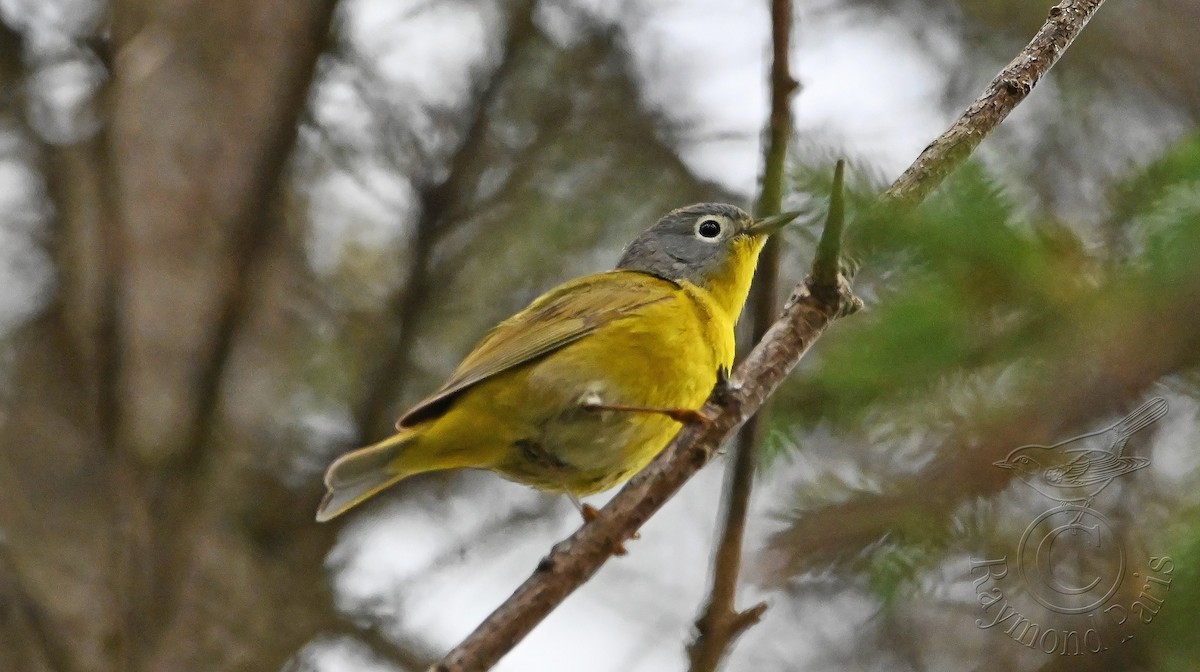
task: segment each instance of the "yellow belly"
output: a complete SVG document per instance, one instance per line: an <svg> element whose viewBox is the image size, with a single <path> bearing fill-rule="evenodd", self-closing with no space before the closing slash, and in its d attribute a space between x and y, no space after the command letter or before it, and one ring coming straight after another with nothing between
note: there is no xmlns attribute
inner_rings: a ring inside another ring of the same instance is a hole
<svg viewBox="0 0 1200 672"><path fill-rule="evenodd" d="M679 423L663 415L613 410L600 411L583 409L582 402L650 407L699 409L715 385L718 367L730 367L734 353L732 320L715 317L696 297L694 288L687 288L631 317L614 321L590 335L540 359L484 381L464 393L447 413L420 426L420 452L438 456L442 465L491 469L510 479L544 489L585 495L611 488L645 467L680 429Z"/></svg>

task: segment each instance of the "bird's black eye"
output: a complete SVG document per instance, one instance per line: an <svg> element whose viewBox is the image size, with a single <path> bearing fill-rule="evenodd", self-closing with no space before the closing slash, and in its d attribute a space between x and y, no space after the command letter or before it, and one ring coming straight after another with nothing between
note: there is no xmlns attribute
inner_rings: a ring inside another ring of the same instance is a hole
<svg viewBox="0 0 1200 672"><path fill-rule="evenodd" d="M713 219L707 219L700 222L697 229L699 235L705 238L717 238L721 233L722 228L720 223Z"/></svg>

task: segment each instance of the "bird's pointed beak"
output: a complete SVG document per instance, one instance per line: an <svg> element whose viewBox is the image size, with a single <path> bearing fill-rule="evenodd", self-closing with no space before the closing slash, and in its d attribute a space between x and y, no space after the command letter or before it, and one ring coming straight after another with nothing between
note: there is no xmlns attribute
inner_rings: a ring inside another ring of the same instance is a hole
<svg viewBox="0 0 1200 672"><path fill-rule="evenodd" d="M1014 465L1006 460L999 460L992 463L994 466L1006 469L1012 469Z"/></svg>
<svg viewBox="0 0 1200 672"><path fill-rule="evenodd" d="M749 235L756 236L766 236L776 232L797 218L801 213L798 211L791 211L756 220L751 225L746 231Z"/></svg>

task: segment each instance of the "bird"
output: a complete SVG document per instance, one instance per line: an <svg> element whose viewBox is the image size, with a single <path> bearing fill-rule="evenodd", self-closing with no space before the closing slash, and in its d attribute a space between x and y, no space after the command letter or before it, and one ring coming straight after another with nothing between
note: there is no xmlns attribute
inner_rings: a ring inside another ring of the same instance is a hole
<svg viewBox="0 0 1200 672"><path fill-rule="evenodd" d="M1168 407L1166 399L1155 397L1140 406L1112 426L1067 440L1051 446L1027 445L1012 450L1005 459L994 462L994 466L1012 470L1019 479L1043 495L1061 504L1074 504L1087 509L1095 496L1117 478L1150 465L1148 458L1121 455L1129 438L1135 433L1154 423L1166 414Z"/></svg>
<svg viewBox="0 0 1200 672"><path fill-rule="evenodd" d="M568 496L589 520L596 512L577 498L606 490L630 478L653 459L685 423L707 421L699 409L733 362L735 351L734 327L747 297L760 253L767 239L801 214L794 211L757 219L735 205L702 203L670 211L627 245L614 270L577 278L551 289L485 335L440 388L402 414L391 437L339 457L327 469L324 480L327 491L316 512L317 521L328 521L409 476L439 470L469 468L490 470L510 480Z"/></svg>

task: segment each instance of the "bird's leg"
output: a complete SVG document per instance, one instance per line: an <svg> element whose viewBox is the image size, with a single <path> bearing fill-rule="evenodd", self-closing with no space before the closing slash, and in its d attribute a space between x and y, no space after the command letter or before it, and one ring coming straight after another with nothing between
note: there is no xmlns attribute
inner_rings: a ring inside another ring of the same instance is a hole
<svg viewBox="0 0 1200 672"><path fill-rule="evenodd" d="M569 489L564 488L563 491L582 516L585 524L591 523L599 516L599 510L590 504L584 503ZM613 553L617 556L623 556L627 555L627 550L622 542L618 542L614 548ZM636 540L640 536L635 532L631 538Z"/></svg>
<svg viewBox="0 0 1200 672"><path fill-rule="evenodd" d="M598 401L585 400L579 403L581 408L588 411L616 411L651 414L660 414L670 418L682 424L707 424L711 419L698 410L682 408L659 408L631 405L602 403Z"/></svg>
<svg viewBox="0 0 1200 672"><path fill-rule="evenodd" d="M585 504L572 492L564 487L563 491L583 518L585 522L590 522L595 517L596 509L590 505Z"/></svg>

